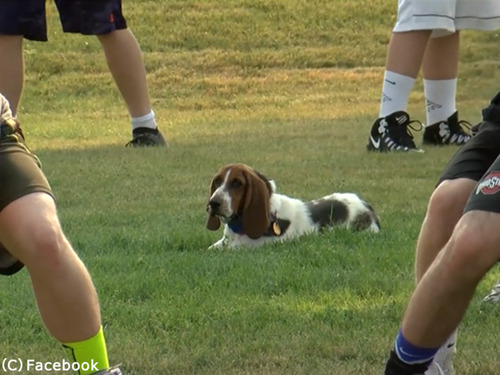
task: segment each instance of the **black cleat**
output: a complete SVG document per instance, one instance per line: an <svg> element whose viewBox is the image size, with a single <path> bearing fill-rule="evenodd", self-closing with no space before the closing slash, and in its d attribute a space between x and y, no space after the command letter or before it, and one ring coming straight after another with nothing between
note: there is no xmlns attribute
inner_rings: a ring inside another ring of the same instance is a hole
<svg viewBox="0 0 500 375"><path fill-rule="evenodd" d="M387 152L391 151L406 152L417 152L421 153L424 151L415 145L412 134L408 128L418 131L422 129L422 124L418 121L411 121L408 113L401 111L397 111L385 117L378 118L373 125L371 131L367 148L370 151ZM419 124L418 128L411 127L411 124Z"/></svg>
<svg viewBox="0 0 500 375"><path fill-rule="evenodd" d="M167 144L164 138L161 133L158 129L153 129L142 127L133 130L133 139L126 144L126 147L141 147L162 146L166 146Z"/></svg>
<svg viewBox="0 0 500 375"><path fill-rule="evenodd" d="M471 138L472 134L471 129L472 125L468 122L463 120L459 121L458 118L458 112L454 112L446 121L442 121L425 127L423 138L423 143L431 145L463 145Z"/></svg>

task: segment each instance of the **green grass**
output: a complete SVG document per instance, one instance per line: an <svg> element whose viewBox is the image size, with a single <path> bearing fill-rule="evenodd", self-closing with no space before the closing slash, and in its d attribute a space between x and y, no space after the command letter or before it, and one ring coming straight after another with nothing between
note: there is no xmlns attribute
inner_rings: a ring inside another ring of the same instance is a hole
<svg viewBox="0 0 500 375"><path fill-rule="evenodd" d="M64 230L89 269L98 288L111 362L123 363L128 375L188 374L275 374L380 374L413 284L414 248L429 195L453 148L426 148L425 155L369 155L365 149L366 135L378 110L386 47L395 18L395 4L381 0L288 1L124 1L125 14L143 50L154 107L160 126L172 146L167 149L125 149L130 133L127 114L108 71L97 39L61 34L53 4L48 2L50 43L25 42L26 80L20 116L30 144L40 158L55 193ZM278 182L280 192L307 200L335 191L355 191L372 203L382 219L383 232L379 235L338 231L252 250L206 250L221 234L205 230L205 208L210 178L222 164L244 161ZM64 352L45 332L34 304L27 272L0 279L1 351L4 356L49 360L64 357ZM463 33L458 100L461 116L472 122L480 120L480 110L498 89L500 61L498 33ZM500 310L478 303L498 275L492 272L482 284L462 326L456 367L459 374L497 374L496 331ZM422 86L418 81L408 107L418 119L425 120Z"/></svg>

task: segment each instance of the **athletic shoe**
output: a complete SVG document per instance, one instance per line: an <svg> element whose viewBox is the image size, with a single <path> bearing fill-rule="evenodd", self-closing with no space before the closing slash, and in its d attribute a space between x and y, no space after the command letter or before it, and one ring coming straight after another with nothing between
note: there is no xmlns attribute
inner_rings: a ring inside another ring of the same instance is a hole
<svg viewBox="0 0 500 375"><path fill-rule="evenodd" d="M449 374L445 372L437 362L433 361L430 365L426 372L425 371L424 375L451 375L454 373L451 373Z"/></svg>
<svg viewBox="0 0 500 375"><path fill-rule="evenodd" d="M166 146L166 142L160 131L157 129L153 129L142 127L133 130L133 139L126 144L126 147L139 147L162 146Z"/></svg>
<svg viewBox="0 0 500 375"><path fill-rule="evenodd" d="M386 152L390 151L411 152L409 151L422 153L424 151L417 147L414 142L412 133L410 132L409 128L418 131L422 129L422 124L418 121L411 121L408 113L401 111L397 111L385 117L378 118L373 125L371 131L367 148L370 151ZM419 124L418 128L413 127L412 124Z"/></svg>
<svg viewBox="0 0 500 375"><path fill-rule="evenodd" d="M500 278L497 282L497 284L495 285L487 296L483 298L483 302L487 302L498 303L500 300Z"/></svg>
<svg viewBox="0 0 500 375"><path fill-rule="evenodd" d="M93 374L91 375L124 375L119 366L115 366L106 370L103 370Z"/></svg>
<svg viewBox="0 0 500 375"><path fill-rule="evenodd" d="M464 145L471 137L471 129L472 125L468 122L463 120L459 121L458 118L458 112L454 112L446 121L442 121L425 127L423 138L423 143L433 145Z"/></svg>
<svg viewBox="0 0 500 375"><path fill-rule="evenodd" d="M403 374L408 375L444 375L439 365L432 362L432 360L430 364L426 363L409 364L404 362L400 360L394 350L391 350L389 358L386 364L384 375L399 375Z"/></svg>

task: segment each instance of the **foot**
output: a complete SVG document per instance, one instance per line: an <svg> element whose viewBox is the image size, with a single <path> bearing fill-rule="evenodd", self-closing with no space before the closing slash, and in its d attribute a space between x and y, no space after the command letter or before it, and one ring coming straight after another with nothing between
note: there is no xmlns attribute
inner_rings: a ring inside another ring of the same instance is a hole
<svg viewBox="0 0 500 375"><path fill-rule="evenodd" d="M439 364L434 361L433 361L430 365L426 372L425 371L424 375L448 375L447 373L443 371ZM450 375L451 375L454 373L450 373Z"/></svg>
<svg viewBox="0 0 500 375"><path fill-rule="evenodd" d="M142 128L138 128L133 130L133 139L126 144L126 147L140 147L161 146L165 146L167 145L165 140L161 133L158 129Z"/></svg>
<svg viewBox="0 0 500 375"><path fill-rule="evenodd" d="M409 364L402 361L397 357L396 353L392 350L389 358L386 364L384 375L445 375L441 372L426 372L435 369L436 371L440 370L439 366L435 366L432 362L419 363L415 364Z"/></svg>
<svg viewBox="0 0 500 375"><path fill-rule="evenodd" d="M423 143L433 145L464 145L471 137L471 129L472 125L468 122L463 120L459 121L458 118L458 112L454 112L446 121L442 121L431 125L426 126L423 136Z"/></svg>
<svg viewBox="0 0 500 375"><path fill-rule="evenodd" d="M423 150L416 146L411 133L409 127L414 130L421 130L422 124L417 121L410 121L409 115L403 111L397 111L385 117L382 117L376 120L372 127L367 148L370 151L386 152L390 151L411 152L418 152L422 154ZM419 128L415 128L410 125L415 123L419 124Z"/></svg>

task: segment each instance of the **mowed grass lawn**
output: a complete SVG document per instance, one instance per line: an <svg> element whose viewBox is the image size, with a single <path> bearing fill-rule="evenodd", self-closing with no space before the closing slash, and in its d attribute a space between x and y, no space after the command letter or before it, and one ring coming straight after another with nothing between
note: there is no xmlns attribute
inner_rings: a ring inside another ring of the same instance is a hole
<svg viewBox="0 0 500 375"><path fill-rule="evenodd" d="M32 149L39 155L57 198L62 225L75 248L88 267L99 292L111 363L121 363L128 375L205 374L287 374L380 374L413 284L414 248L428 199L441 170L456 149L427 147L424 154L370 154L364 149L372 122L377 117L386 47L395 18L396 3L382 0L357 1L243 0L210 1L124 0L124 12L144 52L153 105L162 131L170 143L169 149L130 149L123 147L131 136L127 113L109 73L99 44L95 38L61 34L53 2L48 2L50 43L25 42L26 82L19 116ZM354 191L372 203L380 216L384 231L378 235L340 230L252 250L206 250L222 234L205 230L205 209L210 179L222 164L243 161L277 181L280 192L307 200L337 191ZM27 271L0 279L1 356L51 362L66 357L62 348L43 330L33 298ZM480 120L480 111L500 87L500 42L498 33L463 32L458 102L461 117L474 123ZM457 375L497 374L498 308L479 303L499 274L495 269L481 285L461 328L456 365ZM418 80L408 108L415 118L426 121L422 85ZM415 133L417 143L421 145L421 133Z"/></svg>

